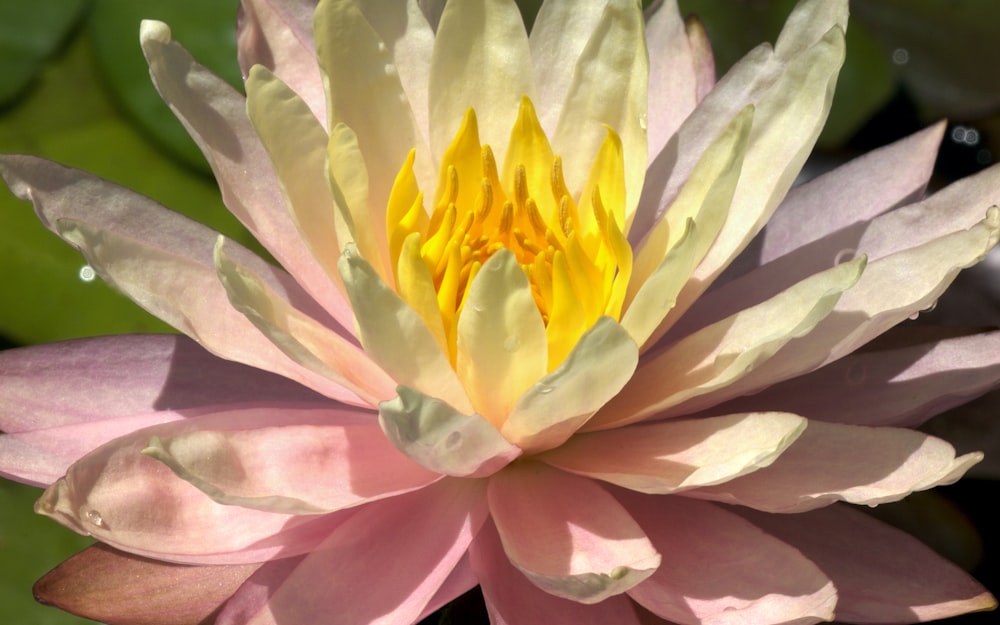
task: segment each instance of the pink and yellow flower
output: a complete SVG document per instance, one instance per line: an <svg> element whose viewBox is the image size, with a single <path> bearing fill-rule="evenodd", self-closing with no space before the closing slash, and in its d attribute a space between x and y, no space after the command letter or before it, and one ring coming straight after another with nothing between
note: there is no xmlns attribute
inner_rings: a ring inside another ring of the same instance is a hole
<svg viewBox="0 0 1000 625"><path fill-rule="evenodd" d="M998 240L1000 170L992 169L920 201L943 127L935 126L792 189L825 119L844 52L847 0L804 0L773 46L760 46L715 84L711 52L697 23L684 24L671 0L643 13L635 0L545 1L529 36L513 0L466 0L447 3L243 0L239 38L246 98L191 60L162 23L144 22L141 37L153 81L208 157L227 205L281 265L277 266L140 196L78 171L22 155L2 157L0 170L16 194L33 201L44 224L81 250L104 279L189 336L110 337L8 352L0 360L0 469L8 477L47 488L36 509L108 546L85 551L44 580L42 593L75 610L113 622L198 623L214 612L217 624L413 623L479 584L494 623L777 623L922 621L996 605L984 588L909 537L855 510L955 480L982 458L907 427L996 385L1000 374L983 346L1000 344L998 332L943 339L900 326L880 350L856 350L935 301L960 269L978 262ZM111 602L109 588L167 590Z"/></svg>

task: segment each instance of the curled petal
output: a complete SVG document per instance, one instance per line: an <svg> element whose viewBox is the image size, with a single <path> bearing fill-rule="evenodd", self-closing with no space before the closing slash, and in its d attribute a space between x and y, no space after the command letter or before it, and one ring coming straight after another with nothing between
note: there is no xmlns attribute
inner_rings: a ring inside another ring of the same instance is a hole
<svg viewBox="0 0 1000 625"><path fill-rule="evenodd" d="M540 456L541 460L555 467L577 474L610 482L629 489L647 493L666 494L727 481L769 465L787 449L806 428L806 420L793 414L772 412L731 415L688 420L674 420L577 435L563 445Z"/></svg>
<svg viewBox="0 0 1000 625"><path fill-rule="evenodd" d="M644 622L637 614L633 603L624 595L614 596L592 605L549 594L531 583L509 560L494 525L488 522L479 533L470 548L470 558L473 569L479 578L491 622L500 625L535 625L541 623L571 622L575 625L639 625Z"/></svg>
<svg viewBox="0 0 1000 625"><path fill-rule="evenodd" d="M401 386L397 398L380 405L380 422L387 437L400 451L425 468L438 473L462 477L480 477L492 474L520 455L522 451L506 440L495 427L479 415L464 415L445 403Z"/></svg>
<svg viewBox="0 0 1000 625"><path fill-rule="evenodd" d="M738 504L770 512L797 512L825 506L836 501L873 505L901 499L912 492L954 482L972 466L982 459L982 453L972 453L957 457L954 448L942 440L908 429L863 427L811 421L805 431L771 466L725 483L689 491L691 496Z"/></svg>
<svg viewBox="0 0 1000 625"><path fill-rule="evenodd" d="M593 481L568 474L539 463L512 464L490 478L488 496L491 513L505 551L513 564L537 586L554 595L584 603L593 604L628 590L651 575L660 564L660 554L654 549L641 529L614 497Z"/></svg>

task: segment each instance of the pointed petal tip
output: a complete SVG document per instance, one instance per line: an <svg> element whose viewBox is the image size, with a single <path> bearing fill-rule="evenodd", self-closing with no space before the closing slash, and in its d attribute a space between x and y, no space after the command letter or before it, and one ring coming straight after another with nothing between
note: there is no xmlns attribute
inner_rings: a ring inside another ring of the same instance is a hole
<svg viewBox="0 0 1000 625"><path fill-rule="evenodd" d="M172 37L171 28L165 23L157 20L147 19L143 19L140 25L140 43L144 48L148 42L170 43Z"/></svg>

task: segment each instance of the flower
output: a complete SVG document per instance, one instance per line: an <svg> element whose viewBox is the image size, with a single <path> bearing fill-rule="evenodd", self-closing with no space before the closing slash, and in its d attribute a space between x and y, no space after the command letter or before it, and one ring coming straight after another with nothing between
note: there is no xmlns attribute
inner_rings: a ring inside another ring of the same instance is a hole
<svg viewBox="0 0 1000 625"><path fill-rule="evenodd" d="M942 129L939 125L790 190L825 118L843 55L847 1L804 0L773 46L758 47L715 85L711 56L697 23L685 28L672 1L643 14L633 0L545 2L529 37L512 0L448 2L435 29L418 3L321 0L313 16L311 3L244 0L239 40L246 99L192 61L162 23L144 22L141 39L157 88L205 151L227 203L282 267L122 188L32 157L2 157L2 174L16 194L32 200L46 225L81 250L104 279L199 343L173 336L113 337L8 352L2 356L0 471L46 489L37 510L104 543L73 558L39 584L41 596L109 622L324 623L414 623L478 583L494 623L775 623L920 621L996 605L986 589L909 537L854 510L955 480L980 458L907 427L996 385L998 375L982 344L1000 341L998 333L957 336L893 326L933 304L959 270L980 260L998 239L997 168L919 201ZM880 349L857 350L885 332Z"/></svg>

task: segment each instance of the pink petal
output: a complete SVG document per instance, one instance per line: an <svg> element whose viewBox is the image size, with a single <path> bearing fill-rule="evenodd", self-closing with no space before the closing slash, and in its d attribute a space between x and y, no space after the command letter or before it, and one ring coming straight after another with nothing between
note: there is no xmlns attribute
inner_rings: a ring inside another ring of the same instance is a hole
<svg viewBox="0 0 1000 625"><path fill-rule="evenodd" d="M696 65L694 52L675 0L668 0L655 5L652 13L647 15L646 34L649 57L649 110L653 113L648 120L649 163L655 159L682 123L691 114L699 100L699 86L700 68Z"/></svg>
<svg viewBox="0 0 1000 625"><path fill-rule="evenodd" d="M793 445L768 467L722 484L686 491L690 496L743 505L770 512L798 512L825 506L838 500L871 505L898 500L912 492L954 482L970 467L982 459L982 454L974 453L956 457L955 450L946 442L912 430L895 428L876 428L811 421Z"/></svg>
<svg viewBox="0 0 1000 625"><path fill-rule="evenodd" d="M877 346L851 354L814 372L780 383L751 396L734 400L713 410L755 410L765 406L804 415L811 419L840 423L880 426L917 426L932 416L964 403L994 387L1000 379L1000 331L943 339L935 334L927 335L928 326L895 327L890 334L909 338L903 346L882 349Z"/></svg>
<svg viewBox="0 0 1000 625"><path fill-rule="evenodd" d="M750 249L755 253L742 255L726 271L735 276L794 252L794 261L789 257L785 267L795 266L802 276L832 266L840 249L805 247L845 228L858 227L890 209L921 200L931 174L945 126L940 123L891 144L875 150L791 190ZM759 277L761 283L775 280L777 274L771 273L769 278Z"/></svg>
<svg viewBox="0 0 1000 625"><path fill-rule="evenodd" d="M116 418L156 411L177 411L210 405L278 401L292 403L329 401L323 397L284 378L215 357L186 337L174 335L124 335L83 339L0 352L0 376L5 381L0 387L0 430L10 433Z"/></svg>
<svg viewBox="0 0 1000 625"><path fill-rule="evenodd" d="M460 562L474 536L487 516L482 484L474 480L445 480L423 490L364 506L314 550L279 583L270 587L270 597L254 606L260 611L246 610L247 620L235 621L243 625L272 625L294 623L316 623L354 625L361 623L412 623L424 610Z"/></svg>
<svg viewBox="0 0 1000 625"><path fill-rule="evenodd" d="M152 436L168 436L205 429L240 430L283 425L359 424L366 421L375 424L372 415L339 409L297 409L285 408L245 408L196 417L140 430L104 445L81 459L38 500L36 510L83 534L87 534L124 551L168 561L198 564L237 564L262 561L279 555L287 557L310 550L351 513L311 517L302 517L218 504L197 488L173 474L167 466L141 453Z"/></svg>
<svg viewBox="0 0 1000 625"><path fill-rule="evenodd" d="M286 1L264 0L241 0L237 22L238 61L245 79L253 65L261 64L277 75L304 99L318 120L326 124L326 103L312 38L312 16L318 0L298 0Z"/></svg>
<svg viewBox="0 0 1000 625"><path fill-rule="evenodd" d="M165 428L150 433L148 445L141 452L162 462L181 478L191 483L219 503L278 513L324 514L421 488L439 479L440 475L425 470L411 461L392 446L374 420L368 419L354 423L327 423L322 419L308 418L305 423L265 424L255 427L234 424L231 430L209 429L203 426L193 431L186 427L176 434Z"/></svg>
<svg viewBox="0 0 1000 625"><path fill-rule="evenodd" d="M224 202L228 208L296 279L338 322L346 333L353 331L352 314L345 298L328 278L307 246L303 245L297 229L284 207L285 201L267 155L247 117L245 98L226 83L195 62L181 46L171 41L169 29L163 23L146 22L142 25L141 40L154 84L204 153L220 186Z"/></svg>
<svg viewBox="0 0 1000 625"><path fill-rule="evenodd" d="M77 615L112 625L192 625L208 622L212 615L260 565L254 564L231 566L194 566L171 564L124 554L98 543L73 556L48 573L35 584L34 591L37 600Z"/></svg>
<svg viewBox="0 0 1000 625"><path fill-rule="evenodd" d="M678 497L648 496L621 492L620 499L664 556L664 564L648 579L627 593L647 609L668 620L684 625L733 625L747 623L762 625L832 619L838 592L823 571L799 552L721 507Z"/></svg>
<svg viewBox="0 0 1000 625"><path fill-rule="evenodd" d="M564 623L575 625L640 625L640 620L632 603L623 595L614 596L593 605L586 604L551 595L531 583L522 573L513 566L505 553L495 527L489 522L480 531L470 549L472 567L480 581L492 625L531 625Z"/></svg>
<svg viewBox="0 0 1000 625"><path fill-rule="evenodd" d="M967 612L995 608L998 602L979 583L912 537L845 505L838 504L823 509L795 515L771 515L743 509L738 512L755 524L799 550L818 565L835 583L840 597L836 609L836 619L852 623L913 623L947 618Z"/></svg>
<svg viewBox="0 0 1000 625"><path fill-rule="evenodd" d="M551 594L587 604L596 603L627 590L651 575L660 563L660 557L638 525L606 490L591 480L571 475L539 463L515 463L490 478L488 493L490 509L505 551L513 564L537 586Z"/></svg>
<svg viewBox="0 0 1000 625"><path fill-rule="evenodd" d="M379 408L380 422L388 440L413 461L433 472L460 477L485 477L501 469L521 454L521 450L506 440L495 427L478 414L465 415L444 402L400 385L397 399L381 403Z"/></svg>
<svg viewBox="0 0 1000 625"><path fill-rule="evenodd" d="M103 278L152 313L191 336L216 355L280 374L348 403L363 403L353 393L307 370L287 358L242 315L229 304L224 290L215 273L211 252L218 234L205 227L167 210L147 198L77 170L30 156L8 156L0 158L0 172L17 196L33 201L44 224L81 250ZM336 326L287 273L270 265L243 247L232 243L228 252L241 263L254 269L270 287L320 319L327 319L331 326Z"/></svg>
<svg viewBox="0 0 1000 625"><path fill-rule="evenodd" d="M479 582L471 566L468 551L455 567L426 606L416 621L421 621L430 615L477 586Z"/></svg>

